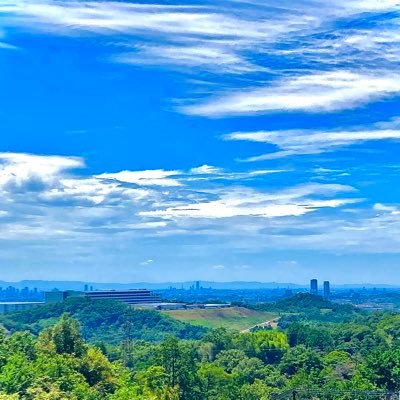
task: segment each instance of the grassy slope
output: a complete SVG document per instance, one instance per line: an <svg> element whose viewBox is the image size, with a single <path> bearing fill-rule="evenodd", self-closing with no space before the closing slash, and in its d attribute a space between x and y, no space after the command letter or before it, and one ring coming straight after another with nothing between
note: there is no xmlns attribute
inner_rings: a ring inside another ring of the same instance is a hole
<svg viewBox="0 0 400 400"><path fill-rule="evenodd" d="M183 310L178 310L164 311L170 316L178 320L186 322L191 324L203 326L210 328L224 327L230 329L239 330L243 330L263 322L276 318L277 314L264 311L256 311L241 307L231 307L233 308L219 309L205 309Z"/></svg>

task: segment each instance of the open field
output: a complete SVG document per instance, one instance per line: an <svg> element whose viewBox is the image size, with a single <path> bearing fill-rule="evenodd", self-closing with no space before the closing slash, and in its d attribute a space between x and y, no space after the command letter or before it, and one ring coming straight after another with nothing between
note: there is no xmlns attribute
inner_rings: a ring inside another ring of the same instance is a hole
<svg viewBox="0 0 400 400"><path fill-rule="evenodd" d="M163 311L175 319L196 325L199 325L211 328L224 327L229 329L242 331L253 326L273 319L277 317L277 315L269 312L249 310L249 309L241 307L230 307L232 308L218 309L204 309L182 310L175 310Z"/></svg>

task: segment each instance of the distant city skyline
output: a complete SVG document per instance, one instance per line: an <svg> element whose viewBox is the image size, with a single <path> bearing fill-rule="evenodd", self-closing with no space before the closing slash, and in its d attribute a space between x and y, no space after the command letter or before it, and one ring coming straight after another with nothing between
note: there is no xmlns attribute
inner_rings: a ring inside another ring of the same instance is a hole
<svg viewBox="0 0 400 400"><path fill-rule="evenodd" d="M27 294L35 294L39 291L50 291L55 289L62 290L74 290L85 291L116 289L166 289L170 288L191 290L196 291L206 290L210 288L215 289L250 290L274 290L278 289L282 291L289 290L297 290L311 292L310 283L301 284L297 284L289 282L266 282L246 281L192 281L158 282L100 282L92 281L88 282L82 281L70 281L22 280L24 281L10 282L0 281L0 294L12 294L17 292L22 295ZM400 285L394 285L378 283L373 284L363 283L345 284L333 283L332 290L346 290L353 289L357 290L368 289L377 289L400 290ZM331 287L329 280L324 282L318 295L325 296L325 282L329 282L328 293ZM196 289L196 282L200 284L199 289Z"/></svg>
<svg viewBox="0 0 400 400"><path fill-rule="evenodd" d="M311 277L338 283L376 282L400 285L400 120L399 5L397 1L334 0L327 2L312 0L221 1L203 0L140 1L8 0L0 3L0 277L5 280L39 279L111 282L212 280L287 281L306 284Z"/></svg>

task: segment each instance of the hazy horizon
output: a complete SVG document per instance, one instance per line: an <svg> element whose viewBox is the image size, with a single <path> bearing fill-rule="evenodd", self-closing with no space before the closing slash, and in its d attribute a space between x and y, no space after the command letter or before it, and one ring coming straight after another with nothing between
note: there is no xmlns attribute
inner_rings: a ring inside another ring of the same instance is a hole
<svg viewBox="0 0 400 400"><path fill-rule="evenodd" d="M48 279L44 280L28 279L24 279L17 281L8 281L0 280L1 283L20 285L40 283L47 284L55 284L59 283L65 285L71 284L78 285L87 284L96 286L99 285L103 290L106 285L126 286L133 285L150 285L168 287L173 284L177 288L182 285L186 288L190 285L198 281L202 287L206 288L215 286L219 287L230 286L240 290L241 286L244 289L251 288L252 286L262 288L288 288L309 289L310 282L294 283L296 282L256 281L210 281L206 280L168 281L143 281L121 282L88 280L84 281L76 280L54 280ZM400 288L400 285L381 282L344 282L330 281L331 288L358 287L364 287L391 288L395 289ZM318 286L322 289L324 280L318 280Z"/></svg>

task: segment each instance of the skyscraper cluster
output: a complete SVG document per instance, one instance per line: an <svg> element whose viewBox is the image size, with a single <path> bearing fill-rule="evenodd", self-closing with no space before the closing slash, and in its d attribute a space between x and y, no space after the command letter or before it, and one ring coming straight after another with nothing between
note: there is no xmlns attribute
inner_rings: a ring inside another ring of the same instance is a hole
<svg viewBox="0 0 400 400"><path fill-rule="evenodd" d="M311 279L310 282L310 293L314 295L318 295L319 291L318 290L318 280L316 279ZM330 297L330 282L328 281L324 281L323 284L323 295L324 299L329 299Z"/></svg>

